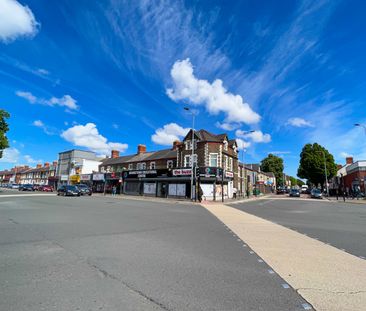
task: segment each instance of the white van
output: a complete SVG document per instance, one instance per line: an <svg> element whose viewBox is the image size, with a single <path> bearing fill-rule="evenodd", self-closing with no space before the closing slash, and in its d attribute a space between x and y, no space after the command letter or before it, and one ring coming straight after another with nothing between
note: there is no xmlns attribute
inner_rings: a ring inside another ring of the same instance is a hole
<svg viewBox="0 0 366 311"><path fill-rule="evenodd" d="M301 190L302 193L306 193L308 189L308 185L302 185Z"/></svg>

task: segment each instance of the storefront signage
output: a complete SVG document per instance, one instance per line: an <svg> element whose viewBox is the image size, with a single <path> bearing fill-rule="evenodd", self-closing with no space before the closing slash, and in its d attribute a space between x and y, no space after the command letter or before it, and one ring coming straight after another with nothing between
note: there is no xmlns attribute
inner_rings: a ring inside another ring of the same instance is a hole
<svg viewBox="0 0 366 311"><path fill-rule="evenodd" d="M76 183L80 182L80 175L71 175L70 177L70 181Z"/></svg>
<svg viewBox="0 0 366 311"><path fill-rule="evenodd" d="M91 175L89 174L84 174L80 175L80 180L83 181L90 181L91 177Z"/></svg>
<svg viewBox="0 0 366 311"><path fill-rule="evenodd" d="M129 171L128 174L130 175L142 175L153 174L157 174L157 171L155 170L140 170L138 171ZM141 176L137 176L139 177ZM145 177L144 175L143 177Z"/></svg>
<svg viewBox="0 0 366 311"><path fill-rule="evenodd" d="M234 176L233 172L226 172L225 175L225 177L231 178L235 177Z"/></svg>
<svg viewBox="0 0 366 311"><path fill-rule="evenodd" d="M67 181L68 179L68 175L61 175L61 176L60 180L63 181Z"/></svg>
<svg viewBox="0 0 366 311"><path fill-rule="evenodd" d="M192 169L175 169L172 171L172 175L175 176L190 176L192 173Z"/></svg>
<svg viewBox="0 0 366 311"><path fill-rule="evenodd" d="M94 173L92 179L93 177L93 181L104 181L104 174L100 173Z"/></svg>

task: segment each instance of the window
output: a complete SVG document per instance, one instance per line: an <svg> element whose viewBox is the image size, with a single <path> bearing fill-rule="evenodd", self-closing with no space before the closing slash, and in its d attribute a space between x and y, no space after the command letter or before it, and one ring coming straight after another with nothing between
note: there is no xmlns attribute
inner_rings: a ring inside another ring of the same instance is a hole
<svg viewBox="0 0 366 311"><path fill-rule="evenodd" d="M173 167L173 160L168 160L167 163L167 167L168 169L172 169Z"/></svg>
<svg viewBox="0 0 366 311"><path fill-rule="evenodd" d="M228 165L229 163L228 168L229 171L233 171L233 160L230 156L229 158Z"/></svg>
<svg viewBox="0 0 366 311"><path fill-rule="evenodd" d="M209 158L209 166L213 167L217 167L218 165L218 154L216 153L210 153Z"/></svg>
<svg viewBox="0 0 366 311"><path fill-rule="evenodd" d="M224 150L227 151L228 149L228 142L226 141L224 141Z"/></svg>
<svg viewBox="0 0 366 311"><path fill-rule="evenodd" d="M186 141L185 144L186 150L191 150L192 148L192 144L190 140Z"/></svg>
<svg viewBox="0 0 366 311"><path fill-rule="evenodd" d="M156 166L155 162L150 162L150 169L152 170L156 168Z"/></svg>
<svg viewBox="0 0 366 311"><path fill-rule="evenodd" d="M184 167L191 167L190 159L191 157L190 155L186 155L185 157L184 155Z"/></svg>
<svg viewBox="0 0 366 311"><path fill-rule="evenodd" d="M137 163L137 169L140 170L146 169L146 163Z"/></svg>
<svg viewBox="0 0 366 311"><path fill-rule="evenodd" d="M131 170L133 169L133 164L131 162L128 166L128 169Z"/></svg>
<svg viewBox="0 0 366 311"><path fill-rule="evenodd" d="M228 165L228 158L225 154L223 157L223 163L222 167L225 169L227 169Z"/></svg>

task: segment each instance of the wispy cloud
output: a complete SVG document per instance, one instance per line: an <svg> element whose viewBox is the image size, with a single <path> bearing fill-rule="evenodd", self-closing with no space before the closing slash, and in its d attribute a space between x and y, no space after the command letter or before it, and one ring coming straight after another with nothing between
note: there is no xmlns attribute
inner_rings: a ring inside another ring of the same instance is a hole
<svg viewBox="0 0 366 311"><path fill-rule="evenodd" d="M34 121L33 121L32 125L36 127L41 128L44 132L45 134L50 135L55 135L55 129L53 129L47 126L43 123L44 122L40 120L36 120Z"/></svg>
<svg viewBox="0 0 366 311"><path fill-rule="evenodd" d="M313 127L314 125L310 122L305 120L305 119L297 117L292 118L288 119L287 124L296 127Z"/></svg>
<svg viewBox="0 0 366 311"><path fill-rule="evenodd" d="M33 95L32 93L23 91L18 91L17 90L16 95L27 100L29 103L34 104L39 104L53 107L56 106L64 107L68 109L69 110L78 110L80 106L76 105L77 101L69 95L65 95L60 98L54 97L52 97L49 99L40 98Z"/></svg>

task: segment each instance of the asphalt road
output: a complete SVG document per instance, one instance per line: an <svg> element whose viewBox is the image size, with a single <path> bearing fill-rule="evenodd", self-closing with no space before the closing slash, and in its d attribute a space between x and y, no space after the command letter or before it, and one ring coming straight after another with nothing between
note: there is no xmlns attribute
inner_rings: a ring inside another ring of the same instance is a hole
<svg viewBox="0 0 366 311"><path fill-rule="evenodd" d="M103 197L20 197L0 197L0 310L14 311L51 310L234 310L274 310L283 311L304 310L302 304L306 302L292 289L282 287L284 281L253 253L218 220L203 208L197 205L126 200Z"/></svg>
<svg viewBox="0 0 366 311"><path fill-rule="evenodd" d="M280 200L271 199L248 202L244 204L233 204L231 206L260 217L277 223L339 248L359 257L366 257L366 204L339 203L335 202L311 200L308 201L292 198Z"/></svg>

